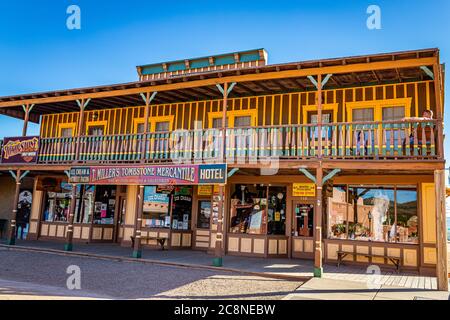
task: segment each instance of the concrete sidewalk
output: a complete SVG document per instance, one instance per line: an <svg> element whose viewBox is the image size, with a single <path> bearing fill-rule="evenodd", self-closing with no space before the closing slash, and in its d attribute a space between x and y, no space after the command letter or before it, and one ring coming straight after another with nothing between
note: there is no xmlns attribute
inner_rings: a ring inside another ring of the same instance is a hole
<svg viewBox="0 0 450 320"><path fill-rule="evenodd" d="M216 268L212 266L213 256L201 251L187 250L167 250L163 251L144 248L142 258L138 260L131 257L132 249L114 244L75 244L73 253L63 252L63 242L37 241L24 241L18 240L17 245L13 247L2 245L2 247L14 250L38 250L58 254L73 255L104 259L111 259L125 261L140 261L144 263L154 263L158 264L182 266L194 268L203 268L245 273L261 276L305 281L313 278L313 260L291 259L258 258L226 255L223 259L223 268ZM435 277L424 277L417 274L404 272L396 273L391 269L382 270L378 282L381 286L397 287L420 290L437 290L437 282ZM348 281L358 283L364 286L372 281L374 276L368 273L365 267L343 265L338 268L334 265L324 265L323 279L341 281Z"/></svg>
<svg viewBox="0 0 450 320"><path fill-rule="evenodd" d="M416 289L383 285L376 285L373 283L367 283L345 280L340 280L324 278L312 278L300 287L293 293L286 296L283 300L449 300L449 292L421 289Z"/></svg>

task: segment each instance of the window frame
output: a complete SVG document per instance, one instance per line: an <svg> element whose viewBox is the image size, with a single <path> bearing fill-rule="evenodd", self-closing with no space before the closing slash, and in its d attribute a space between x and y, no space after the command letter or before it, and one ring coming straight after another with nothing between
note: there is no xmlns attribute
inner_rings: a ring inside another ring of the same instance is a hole
<svg viewBox="0 0 450 320"><path fill-rule="evenodd" d="M58 124L58 137L62 137L62 130L67 129L72 129L72 137L75 137L77 134L77 123L75 122L71 122L69 123L62 123Z"/></svg>
<svg viewBox="0 0 450 320"><path fill-rule="evenodd" d="M348 122L353 122L353 115L352 111L355 109L359 109L374 108L374 122L379 122L383 121L382 116L383 108L392 107L405 107L405 117L408 118L411 116L411 110L412 98L398 98L396 99L392 99L374 100L351 102L347 102L345 106L346 118Z"/></svg>
<svg viewBox="0 0 450 320"><path fill-rule="evenodd" d="M257 126L258 113L258 109L248 109L246 110L241 110L227 111L228 124L227 128L234 128L235 122L235 118L237 117L241 117L250 116L251 118L251 126L253 127ZM208 115L208 127L209 129L213 129L213 120L216 119L221 119L223 118L223 114L222 110L217 112L209 112Z"/></svg>
<svg viewBox="0 0 450 320"><path fill-rule="evenodd" d="M154 133L156 128L156 123L163 122L169 122L169 131L173 131L174 116L172 115L168 115L170 116L165 116L149 117L148 125L149 132ZM133 121L133 132L134 134L138 134L138 126L141 124L145 124L145 119L143 118L135 118Z"/></svg>
<svg viewBox="0 0 450 320"><path fill-rule="evenodd" d="M99 126L97 127L103 126L104 134L105 135L107 135L108 127L108 121L106 120L99 121L97 120L95 121L87 121L86 124L86 135L89 135L89 129L92 127L94 127Z"/></svg>
<svg viewBox="0 0 450 320"><path fill-rule="evenodd" d="M317 112L318 107L317 103L313 105L304 105L302 108L302 115L303 119L302 120L302 124L309 124L308 119L308 113L311 112ZM322 110L328 111L332 111L333 113L333 121L329 123L334 123L338 122L338 114L339 104L337 103L333 103L331 104L322 104Z"/></svg>
<svg viewBox="0 0 450 320"><path fill-rule="evenodd" d="M402 183L398 184L370 183L365 183L360 185L353 183L340 183L335 186L345 186L346 191L345 196L346 202L349 203L349 191L350 187L354 187L357 185L358 188L366 188L375 189L381 186L391 186L394 193L394 221L396 233L397 233L398 223L397 216L398 218L397 205L398 205L397 192L399 190L404 190L408 187L414 187L416 192L416 209L418 220L418 228L417 243L405 242L397 242L399 241L391 242L386 241L364 240L357 240L349 238L348 227L349 226L348 217L349 211L346 212L346 217L347 231L346 238L342 239L330 237L330 230L331 226L329 221L330 215L330 205L327 197L326 221L327 227L326 238L330 240L347 241L362 241L372 243L390 244L399 245L420 245L422 237L422 208L420 202L421 192L419 184L414 184Z"/></svg>

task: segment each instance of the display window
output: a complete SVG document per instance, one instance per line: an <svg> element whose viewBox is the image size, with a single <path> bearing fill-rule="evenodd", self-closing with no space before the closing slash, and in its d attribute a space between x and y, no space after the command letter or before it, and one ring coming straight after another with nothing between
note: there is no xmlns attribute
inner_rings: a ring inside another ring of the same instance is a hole
<svg viewBox="0 0 450 320"><path fill-rule="evenodd" d="M157 186L146 186L144 189L143 212L143 216L144 222L147 227L156 228L170 228L170 194L162 192L157 192Z"/></svg>
<svg viewBox="0 0 450 320"><path fill-rule="evenodd" d="M403 243L418 243L418 226L417 189L415 186L406 187L402 186L363 186L344 185L342 186L333 186L332 193L328 198L328 236L332 239L344 239L368 241Z"/></svg>
<svg viewBox="0 0 450 320"><path fill-rule="evenodd" d="M172 230L190 230L191 226L192 206L192 195L193 187L186 187L175 187L173 192L172 209Z"/></svg>
<svg viewBox="0 0 450 320"><path fill-rule="evenodd" d="M70 203L70 199L72 190L72 186L64 182L62 182L58 189L59 192L47 192L46 197L46 201L44 210L43 215L43 220L46 222L68 222Z"/></svg>
<svg viewBox="0 0 450 320"><path fill-rule="evenodd" d="M89 223L110 225L114 223L116 191L116 186L104 186L78 185L75 209L74 223L78 223L89 224ZM46 200L46 204L43 215L43 220L47 222L68 222L71 199L72 185L63 182L57 190L61 192L47 192Z"/></svg>
<svg viewBox="0 0 450 320"><path fill-rule="evenodd" d="M233 233L285 235L286 211L286 187L282 187L262 185L235 185L235 189L231 196L230 205L230 232Z"/></svg>
<svg viewBox="0 0 450 320"><path fill-rule="evenodd" d="M86 186L81 186L80 193L77 197L77 202L74 219L75 223L80 223L87 224L91 223L94 211L95 193L95 186L84 185ZM80 203L80 198L81 199L81 206Z"/></svg>
<svg viewBox="0 0 450 320"><path fill-rule="evenodd" d="M110 225L114 224L115 209L116 195L116 186L96 186L95 195L94 209L93 214L93 223L95 224Z"/></svg>
<svg viewBox="0 0 450 320"><path fill-rule="evenodd" d="M191 230L192 214L192 202L193 188L190 186L163 187L151 186L145 186L144 191L143 218L145 225L150 228L166 228L174 230Z"/></svg>
<svg viewBox="0 0 450 320"><path fill-rule="evenodd" d="M199 201L198 202L198 209L197 224L197 228L204 229L209 229L210 227L211 213L212 204L210 200L201 200Z"/></svg>

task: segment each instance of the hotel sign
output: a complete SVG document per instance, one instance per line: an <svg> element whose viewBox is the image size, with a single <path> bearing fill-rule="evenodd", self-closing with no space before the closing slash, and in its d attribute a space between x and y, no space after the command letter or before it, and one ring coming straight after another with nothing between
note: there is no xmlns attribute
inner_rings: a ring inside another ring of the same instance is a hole
<svg viewBox="0 0 450 320"><path fill-rule="evenodd" d="M171 165L149 166L106 166L82 167L72 168L70 171L70 183L74 183L98 185L192 185L215 184L225 184L227 176L227 168L226 164L203 164L199 165Z"/></svg>
<svg viewBox="0 0 450 320"><path fill-rule="evenodd" d="M38 158L39 144L39 137L35 136L30 137L12 137L4 138L3 144L1 150L1 162L9 164L19 164L36 163Z"/></svg>

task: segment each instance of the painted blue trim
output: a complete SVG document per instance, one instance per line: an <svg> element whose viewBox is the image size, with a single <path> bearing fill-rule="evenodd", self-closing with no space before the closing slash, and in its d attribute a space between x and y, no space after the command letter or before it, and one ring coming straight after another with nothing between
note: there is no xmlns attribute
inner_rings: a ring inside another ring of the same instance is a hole
<svg viewBox="0 0 450 320"><path fill-rule="evenodd" d="M256 52L246 53L244 53L240 54L240 58L239 61L242 62L247 62L256 61L260 60L259 53L257 50Z"/></svg>
<svg viewBox="0 0 450 320"><path fill-rule="evenodd" d="M214 62L215 65L218 66L232 64L236 63L235 62L234 55L226 55L228 56L223 56L215 57Z"/></svg>
<svg viewBox="0 0 450 320"><path fill-rule="evenodd" d="M298 170L302 173L308 178L315 183L316 183L316 179L314 175L313 175L307 170L303 168L301 168Z"/></svg>
<svg viewBox="0 0 450 320"><path fill-rule="evenodd" d="M211 66L209 60L210 59L199 59L201 60L196 60L190 61L190 67L191 69L198 68L202 68L209 67Z"/></svg>
<svg viewBox="0 0 450 320"><path fill-rule="evenodd" d="M183 62L173 63L169 64L168 67L168 71L171 72L177 71L186 70L186 66L184 60Z"/></svg>
<svg viewBox="0 0 450 320"><path fill-rule="evenodd" d="M142 68L142 75L149 75L153 74L162 73L164 72L164 69L162 65L155 65L151 66L146 66Z"/></svg>

